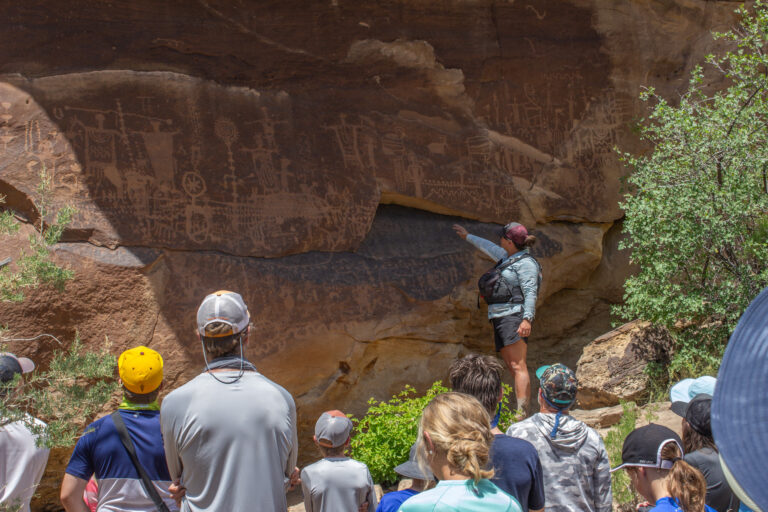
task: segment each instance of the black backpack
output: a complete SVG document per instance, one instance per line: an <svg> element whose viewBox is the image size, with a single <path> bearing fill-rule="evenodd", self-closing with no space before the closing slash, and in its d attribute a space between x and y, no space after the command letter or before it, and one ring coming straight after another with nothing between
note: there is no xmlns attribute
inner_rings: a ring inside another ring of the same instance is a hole
<svg viewBox="0 0 768 512"><path fill-rule="evenodd" d="M523 300L522 291L517 287L511 287L502 276L503 271L514 263L527 257L533 259L538 268L538 285L540 286L542 278L541 267L536 259L528 253L524 253L519 256L499 260L495 266L482 275L478 282L479 292L487 304L492 304L512 302L522 304Z"/></svg>

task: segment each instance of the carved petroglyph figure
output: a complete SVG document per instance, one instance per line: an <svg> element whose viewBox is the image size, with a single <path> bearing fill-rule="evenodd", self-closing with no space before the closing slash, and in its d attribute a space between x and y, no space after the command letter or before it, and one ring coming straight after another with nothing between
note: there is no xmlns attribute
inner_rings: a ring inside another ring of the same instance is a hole
<svg viewBox="0 0 768 512"><path fill-rule="evenodd" d="M12 105L11 102L4 101L0 103L0 121L0 140L3 144L3 153L7 152L8 144L15 139L15 134L13 136L9 126L12 119L13 119L13 115L9 112Z"/></svg>
<svg viewBox="0 0 768 512"><path fill-rule="evenodd" d="M238 195L237 184L238 180L232 147L238 138L238 133L237 128L234 123L229 119L221 118L216 120L214 127L214 131L216 135L225 145L227 149L229 175L224 176L224 184L230 188L232 193L233 201L237 203Z"/></svg>
<svg viewBox="0 0 768 512"><path fill-rule="evenodd" d="M354 123L348 121L348 115L343 113L340 116L340 124L328 126L324 129L333 131L342 156L342 160L345 168L369 170L375 175L377 167L374 150L378 138L375 129L375 123L366 116L357 116L360 122Z"/></svg>

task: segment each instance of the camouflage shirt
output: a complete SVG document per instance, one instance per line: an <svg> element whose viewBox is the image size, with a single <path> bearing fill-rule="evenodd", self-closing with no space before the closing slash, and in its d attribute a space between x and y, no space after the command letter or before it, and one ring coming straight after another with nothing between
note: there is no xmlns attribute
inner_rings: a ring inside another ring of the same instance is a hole
<svg viewBox="0 0 768 512"><path fill-rule="evenodd" d="M556 436L553 440L550 435L554 425L555 413L539 413L527 419L513 425L506 431L507 435L523 439L533 444L537 450L542 465L545 497L545 508L547 512L610 512L612 508L610 465L604 443L597 432L582 422L567 415L561 416Z"/></svg>

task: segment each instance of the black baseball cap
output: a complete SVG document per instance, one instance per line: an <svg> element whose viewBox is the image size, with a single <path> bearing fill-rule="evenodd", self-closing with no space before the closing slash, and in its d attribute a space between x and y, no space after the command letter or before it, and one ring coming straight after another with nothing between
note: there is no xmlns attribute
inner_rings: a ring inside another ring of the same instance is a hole
<svg viewBox="0 0 768 512"><path fill-rule="evenodd" d="M711 414L712 396L707 394L698 394L689 403L681 402L674 402L671 407L671 410L686 420L693 430L700 434L708 437L712 437L711 420Z"/></svg>
<svg viewBox="0 0 768 512"><path fill-rule="evenodd" d="M653 423L636 429L627 436L624 442L622 450L622 464L615 468L611 469L611 472L627 467L647 467L663 469L671 469L675 461L662 459L661 454L662 450L668 443L673 442L677 444L681 455L683 451L683 443L679 436L673 431L667 427Z"/></svg>

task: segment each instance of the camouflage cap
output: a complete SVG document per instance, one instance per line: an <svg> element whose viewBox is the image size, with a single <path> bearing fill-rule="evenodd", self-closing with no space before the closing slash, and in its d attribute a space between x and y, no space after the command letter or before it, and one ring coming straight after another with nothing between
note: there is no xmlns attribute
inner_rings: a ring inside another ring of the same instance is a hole
<svg viewBox="0 0 768 512"><path fill-rule="evenodd" d="M541 367L536 371L536 375L539 379L541 389L545 399L552 405L561 409L569 407L575 401L576 397L578 382L573 371L561 363Z"/></svg>

